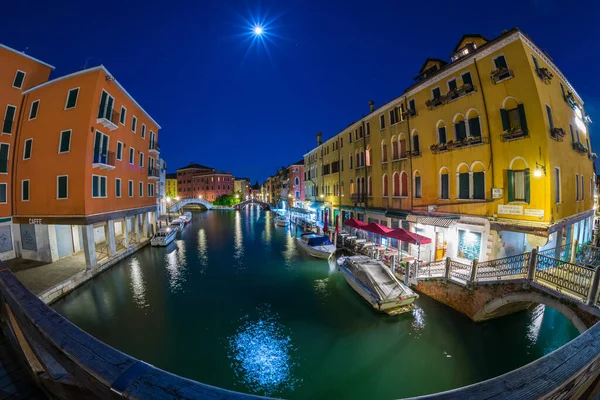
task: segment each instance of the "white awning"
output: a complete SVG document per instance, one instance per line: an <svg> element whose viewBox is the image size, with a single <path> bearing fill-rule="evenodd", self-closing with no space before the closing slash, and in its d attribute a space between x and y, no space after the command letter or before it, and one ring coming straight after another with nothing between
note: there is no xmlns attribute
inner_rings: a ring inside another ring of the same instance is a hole
<svg viewBox="0 0 600 400"><path fill-rule="evenodd" d="M407 216L407 221L415 223L419 223L425 225L429 225L439 227L448 228L452 226L458 219L452 218L434 217L424 216L420 216L411 214Z"/></svg>

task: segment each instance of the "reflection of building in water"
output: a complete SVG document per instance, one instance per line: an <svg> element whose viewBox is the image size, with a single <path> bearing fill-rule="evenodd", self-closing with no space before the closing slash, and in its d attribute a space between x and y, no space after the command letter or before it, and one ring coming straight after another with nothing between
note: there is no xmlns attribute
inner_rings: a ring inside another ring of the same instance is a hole
<svg viewBox="0 0 600 400"><path fill-rule="evenodd" d="M140 308L147 308L149 305L146 300L146 290L141 268L139 261L135 258L131 259L130 278L130 286L132 291L133 299L134 303Z"/></svg>
<svg viewBox="0 0 600 400"><path fill-rule="evenodd" d="M242 228L241 215L239 212L235 212L234 223L234 250L235 248L234 257L236 260L240 260L243 256L244 252L243 243L243 237Z"/></svg>
<svg viewBox="0 0 600 400"><path fill-rule="evenodd" d="M263 243L268 246L270 247L271 243L272 235L272 229L273 223L272 219L271 212L266 212L265 215L265 230L263 233Z"/></svg>
<svg viewBox="0 0 600 400"><path fill-rule="evenodd" d="M185 282L185 275L187 263L186 258L186 248L182 241L177 242L178 249L167 254L165 258L167 271L169 276L169 285L172 292L180 290Z"/></svg>
<svg viewBox="0 0 600 400"><path fill-rule="evenodd" d="M207 240L206 231L201 227L198 233L198 257L200 264L202 267L201 271L205 270L208 264L209 259L208 257ZM181 247L185 247L183 244Z"/></svg>
<svg viewBox="0 0 600 400"><path fill-rule="evenodd" d="M295 238L291 233L287 232L286 237L285 250L283 253L284 259L286 264L286 268L290 269L294 267L294 258L297 254L295 243Z"/></svg>

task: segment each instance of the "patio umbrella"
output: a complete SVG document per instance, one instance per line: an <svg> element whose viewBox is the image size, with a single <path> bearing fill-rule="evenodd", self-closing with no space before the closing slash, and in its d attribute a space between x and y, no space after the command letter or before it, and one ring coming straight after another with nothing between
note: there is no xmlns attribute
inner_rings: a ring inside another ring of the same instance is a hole
<svg viewBox="0 0 600 400"><path fill-rule="evenodd" d="M328 232L328 213L327 209L325 209L324 216L324 225L323 230L324 232Z"/></svg>

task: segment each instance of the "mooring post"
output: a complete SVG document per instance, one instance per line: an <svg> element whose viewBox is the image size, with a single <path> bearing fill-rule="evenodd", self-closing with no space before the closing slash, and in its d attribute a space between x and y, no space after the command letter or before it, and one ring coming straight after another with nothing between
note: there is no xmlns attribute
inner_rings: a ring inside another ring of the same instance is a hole
<svg viewBox="0 0 600 400"><path fill-rule="evenodd" d="M531 250L528 268L527 279L528 283L532 282L534 280L536 267L537 267L538 255L538 247L536 247Z"/></svg>
<svg viewBox="0 0 600 400"><path fill-rule="evenodd" d="M476 257L472 262L472 266L470 278L469 282L470 286L474 286L476 280L478 265L478 260Z"/></svg>
<svg viewBox="0 0 600 400"><path fill-rule="evenodd" d="M450 273L451 259L450 257L446 257L445 264L445 273L444 277L447 279L451 278L450 277Z"/></svg>
<svg viewBox="0 0 600 400"><path fill-rule="evenodd" d="M586 304L589 306L593 306L595 303L598 297L598 292L600 277L600 268L596 268L593 274L592 282L590 290L588 294L588 296Z"/></svg>

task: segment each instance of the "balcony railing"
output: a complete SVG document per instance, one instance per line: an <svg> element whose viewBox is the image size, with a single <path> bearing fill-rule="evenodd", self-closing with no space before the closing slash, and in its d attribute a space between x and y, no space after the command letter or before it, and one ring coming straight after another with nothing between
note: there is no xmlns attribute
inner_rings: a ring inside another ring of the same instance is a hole
<svg viewBox="0 0 600 400"><path fill-rule="evenodd" d="M540 78L546 84L550 84L553 77L553 74L546 68L538 68L537 73Z"/></svg>
<svg viewBox="0 0 600 400"><path fill-rule="evenodd" d="M528 137L529 136L527 131L524 131L521 127L517 127L517 128L508 129L501 134L501 137L502 141L508 141L515 140Z"/></svg>
<svg viewBox="0 0 600 400"><path fill-rule="evenodd" d="M419 150L412 150L408 152L407 151L407 155L412 158L420 157L421 155L421 151Z"/></svg>
<svg viewBox="0 0 600 400"><path fill-rule="evenodd" d="M585 154L589 153L589 150L586 145L580 142L574 142L572 146L573 146L573 150L580 154Z"/></svg>
<svg viewBox="0 0 600 400"><path fill-rule="evenodd" d="M574 96L572 92L567 92L564 97L565 101L569 104L570 107L574 109L577 107L577 103Z"/></svg>
<svg viewBox="0 0 600 400"><path fill-rule="evenodd" d="M367 198L367 195L364 193L355 193L351 195L351 199L354 204L358 204L365 203Z"/></svg>
<svg viewBox="0 0 600 400"><path fill-rule="evenodd" d="M566 134L565 130L561 128L555 127L550 130L550 137L555 140L561 142L562 142Z"/></svg>
<svg viewBox="0 0 600 400"><path fill-rule="evenodd" d="M160 147L157 141L150 141L149 144L149 151L152 152L156 153L160 153Z"/></svg>
<svg viewBox="0 0 600 400"><path fill-rule="evenodd" d="M102 169L115 169L115 153L111 151L105 152L98 152L94 149L93 158L93 167L98 167Z"/></svg>
<svg viewBox="0 0 600 400"><path fill-rule="evenodd" d="M426 106L431 110L443 105L446 100L446 97L442 95L439 97L430 99L425 102Z"/></svg>
<svg viewBox="0 0 600 400"><path fill-rule="evenodd" d="M445 143L441 143L435 144L430 146L430 149L434 155L435 154L456 149L484 144L484 143L488 143L488 139L480 136L472 136L461 140L449 141Z"/></svg>
<svg viewBox="0 0 600 400"><path fill-rule="evenodd" d="M148 177L151 178L157 178L157 180L160 176L160 171L158 168L152 167L148 167Z"/></svg>
<svg viewBox="0 0 600 400"><path fill-rule="evenodd" d="M112 131L118 129L119 113L113 109L99 107L99 117L97 118L97 122Z"/></svg>
<svg viewBox="0 0 600 400"><path fill-rule="evenodd" d="M496 69L492 71L490 75L493 83L496 84L500 82L511 78L515 76L514 75L513 71L505 67L501 67Z"/></svg>

